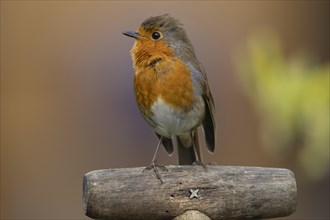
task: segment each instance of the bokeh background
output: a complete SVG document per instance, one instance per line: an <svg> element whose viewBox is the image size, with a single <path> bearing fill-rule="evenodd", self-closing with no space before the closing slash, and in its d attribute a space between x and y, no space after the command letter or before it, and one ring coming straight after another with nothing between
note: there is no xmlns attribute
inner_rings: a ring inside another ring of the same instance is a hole
<svg viewBox="0 0 330 220"><path fill-rule="evenodd" d="M183 22L196 51L207 72L210 86L215 100L218 142L216 152L212 155L204 152L204 159L224 165L257 166L289 168L295 172L298 186L298 204L296 213L285 219L329 219L329 1L168 1L1 1L1 219L86 219L82 206L82 178L84 173L96 169L145 166L150 162L158 139L141 117L135 102L132 85L133 75L131 59L129 53L134 41L120 34L126 30L136 30L142 21L149 16L169 13ZM163 149L159 154L159 161L164 164L176 164L176 154L169 158Z"/></svg>

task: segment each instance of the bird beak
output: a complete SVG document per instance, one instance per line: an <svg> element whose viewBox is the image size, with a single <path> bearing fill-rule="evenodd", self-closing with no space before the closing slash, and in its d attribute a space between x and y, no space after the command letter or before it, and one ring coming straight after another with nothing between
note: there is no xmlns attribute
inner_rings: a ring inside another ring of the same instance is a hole
<svg viewBox="0 0 330 220"><path fill-rule="evenodd" d="M126 31L122 33L125 35L136 39L137 39L137 40L141 38L141 35L139 33L132 31Z"/></svg>

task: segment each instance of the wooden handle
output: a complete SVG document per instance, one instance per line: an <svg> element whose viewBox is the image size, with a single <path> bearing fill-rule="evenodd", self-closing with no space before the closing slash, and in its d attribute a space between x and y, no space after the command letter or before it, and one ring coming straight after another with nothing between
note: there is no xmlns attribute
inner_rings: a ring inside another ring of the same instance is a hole
<svg viewBox="0 0 330 220"><path fill-rule="evenodd" d="M261 219L288 216L296 210L297 190L296 183L293 172L287 169L252 167L215 166L211 165L206 167L200 166L168 166L166 171L159 170L163 184L157 178L153 170L144 171L143 167L97 170L85 174L83 182L83 204L87 216L96 219L172 219L183 214L189 210L195 210L211 219L242 219L247 218Z"/></svg>

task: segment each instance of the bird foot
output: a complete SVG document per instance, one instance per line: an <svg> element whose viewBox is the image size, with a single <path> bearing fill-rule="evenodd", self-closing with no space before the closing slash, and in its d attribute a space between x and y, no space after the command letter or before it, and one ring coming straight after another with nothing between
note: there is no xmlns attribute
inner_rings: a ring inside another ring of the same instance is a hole
<svg viewBox="0 0 330 220"><path fill-rule="evenodd" d="M203 163L198 160L195 161L195 163L194 161L192 165L195 166L201 166L205 169L206 169L208 164Z"/></svg>
<svg viewBox="0 0 330 220"><path fill-rule="evenodd" d="M157 177L163 185L163 181L161 177L158 169L160 169L162 171L166 171L166 172L168 171L166 167L163 165L158 164L157 161L153 161L150 165L146 167L143 171L144 172L148 170L149 170L153 169Z"/></svg>
<svg viewBox="0 0 330 220"><path fill-rule="evenodd" d="M203 163L199 161L195 161L192 165L195 165L193 166L197 165L204 166L202 167L206 168L206 166L216 166L217 164L218 163L214 162Z"/></svg>

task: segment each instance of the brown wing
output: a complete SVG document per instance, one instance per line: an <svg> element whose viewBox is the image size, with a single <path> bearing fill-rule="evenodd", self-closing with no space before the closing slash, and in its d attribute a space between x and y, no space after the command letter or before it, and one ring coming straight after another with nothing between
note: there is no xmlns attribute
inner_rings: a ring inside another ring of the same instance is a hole
<svg viewBox="0 0 330 220"><path fill-rule="evenodd" d="M209 151L214 152L216 141L216 127L214 113L214 104L212 96L209 90L207 94L206 92L203 96L204 100L206 104L204 121L202 123L204 131L207 147Z"/></svg>
<svg viewBox="0 0 330 220"><path fill-rule="evenodd" d="M202 65L198 62L199 63L194 63L194 68L198 70L199 82L201 86L203 89L203 97L205 104L205 115L204 119L202 123L207 147L210 152L214 152L215 147L216 143L216 133L215 112L215 108L213 98L209 87L208 84L206 73Z"/></svg>

